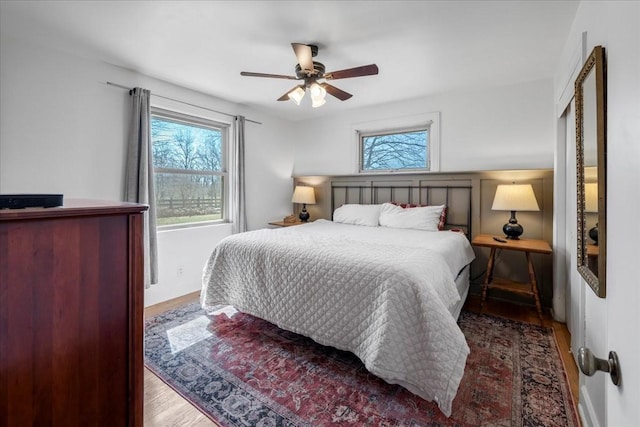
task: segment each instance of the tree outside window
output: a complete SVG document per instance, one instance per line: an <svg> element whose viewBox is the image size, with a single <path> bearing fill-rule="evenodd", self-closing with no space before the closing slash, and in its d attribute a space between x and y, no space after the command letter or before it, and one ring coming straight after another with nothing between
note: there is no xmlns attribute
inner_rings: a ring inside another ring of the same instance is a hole
<svg viewBox="0 0 640 427"><path fill-rule="evenodd" d="M371 172L405 170L429 170L429 128L423 128L415 130L380 133L361 133L359 138L360 150L360 172Z"/></svg>

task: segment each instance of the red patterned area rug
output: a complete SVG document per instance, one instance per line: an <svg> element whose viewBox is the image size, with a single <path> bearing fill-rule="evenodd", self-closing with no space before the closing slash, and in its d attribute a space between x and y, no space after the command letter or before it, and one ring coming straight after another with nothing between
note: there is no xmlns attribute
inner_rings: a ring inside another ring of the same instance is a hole
<svg viewBox="0 0 640 427"><path fill-rule="evenodd" d="M145 327L145 363L157 376L221 426L333 426L342 425L399 426L578 426L566 377L551 329L490 316L463 312L459 321L471 350L461 384L454 402L451 418L445 417L434 403L419 398L397 385L391 385L369 373L353 354L322 346L307 338L281 329L262 320L226 307L213 314L206 314L196 302L147 320Z"/></svg>

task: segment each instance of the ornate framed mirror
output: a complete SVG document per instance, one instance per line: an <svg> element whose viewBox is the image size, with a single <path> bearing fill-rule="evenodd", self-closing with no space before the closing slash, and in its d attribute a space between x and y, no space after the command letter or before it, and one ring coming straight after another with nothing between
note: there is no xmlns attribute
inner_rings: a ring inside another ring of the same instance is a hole
<svg viewBox="0 0 640 427"><path fill-rule="evenodd" d="M604 48L596 45L589 56L575 82L577 202L577 258L578 270L584 279L598 296L602 298L606 297L606 84Z"/></svg>

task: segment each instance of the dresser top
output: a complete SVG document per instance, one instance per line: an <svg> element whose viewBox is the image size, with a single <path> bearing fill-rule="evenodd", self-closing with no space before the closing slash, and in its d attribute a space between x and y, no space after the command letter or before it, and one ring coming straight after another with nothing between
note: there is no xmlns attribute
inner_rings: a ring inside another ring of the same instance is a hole
<svg viewBox="0 0 640 427"><path fill-rule="evenodd" d="M58 207L44 208L4 209L0 209L0 221L5 221L23 219L49 218L79 216L102 215L137 213L143 212L148 209L148 205L133 203L86 199L63 199L63 206Z"/></svg>

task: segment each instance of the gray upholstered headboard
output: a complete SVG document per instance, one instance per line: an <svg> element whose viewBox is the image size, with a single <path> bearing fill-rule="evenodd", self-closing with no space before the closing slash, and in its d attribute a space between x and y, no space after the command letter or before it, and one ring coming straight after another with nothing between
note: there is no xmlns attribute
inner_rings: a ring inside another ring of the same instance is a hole
<svg viewBox="0 0 640 427"><path fill-rule="evenodd" d="M331 212L344 204L378 204L389 202L404 203L422 205L445 205L447 209L447 218L444 229L461 229L470 240L472 235L472 186L431 185L378 185L372 183L366 186L360 185L350 185L343 182L337 183L331 182Z"/></svg>

